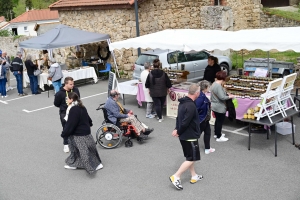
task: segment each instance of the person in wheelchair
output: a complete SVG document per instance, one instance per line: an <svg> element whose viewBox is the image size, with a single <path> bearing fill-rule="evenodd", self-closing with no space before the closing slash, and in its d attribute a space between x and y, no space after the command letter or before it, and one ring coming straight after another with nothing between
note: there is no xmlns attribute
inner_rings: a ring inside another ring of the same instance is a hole
<svg viewBox="0 0 300 200"><path fill-rule="evenodd" d="M110 96L107 100L105 104L105 108L107 111L108 118L111 122L112 123L118 126L119 124L117 123L122 122L129 122L136 128L137 132L137 137L142 137L143 139L147 138L147 137L154 129L145 128L141 122L137 119L132 110L125 109L118 100L119 98L120 92L119 94L117 90L111 90L110 92Z"/></svg>

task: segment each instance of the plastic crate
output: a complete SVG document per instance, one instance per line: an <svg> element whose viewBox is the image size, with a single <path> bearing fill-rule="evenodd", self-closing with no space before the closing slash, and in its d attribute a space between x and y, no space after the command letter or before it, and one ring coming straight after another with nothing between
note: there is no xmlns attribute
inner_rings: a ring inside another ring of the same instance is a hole
<svg viewBox="0 0 300 200"><path fill-rule="evenodd" d="M279 122L281 123L277 123L276 126L277 132L282 135L285 135L292 134L292 127L291 123L287 122ZM295 131L296 126L294 123L294 133Z"/></svg>

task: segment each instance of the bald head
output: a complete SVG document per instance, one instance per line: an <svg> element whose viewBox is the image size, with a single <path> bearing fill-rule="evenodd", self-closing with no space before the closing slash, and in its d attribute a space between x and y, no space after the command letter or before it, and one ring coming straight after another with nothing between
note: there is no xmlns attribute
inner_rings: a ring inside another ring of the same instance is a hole
<svg viewBox="0 0 300 200"><path fill-rule="evenodd" d="M115 99L118 99L120 94L117 90L111 90L110 92L110 96Z"/></svg>

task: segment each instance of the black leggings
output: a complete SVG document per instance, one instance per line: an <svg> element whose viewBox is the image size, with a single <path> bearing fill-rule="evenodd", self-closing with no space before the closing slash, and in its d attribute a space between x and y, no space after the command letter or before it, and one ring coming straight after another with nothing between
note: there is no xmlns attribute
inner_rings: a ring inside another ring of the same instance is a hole
<svg viewBox="0 0 300 200"><path fill-rule="evenodd" d="M226 113L219 113L214 111L215 117L216 117L215 124L215 136L216 134L217 138L220 138L222 134L221 132L222 130L222 126L224 122Z"/></svg>
<svg viewBox="0 0 300 200"><path fill-rule="evenodd" d="M200 123L200 133L204 132L203 141L204 139L205 149L210 149L210 142L211 134L211 130L210 126L209 121L205 121L204 119L204 121Z"/></svg>
<svg viewBox="0 0 300 200"><path fill-rule="evenodd" d="M166 98L166 96L162 96L164 97L152 97L153 101L156 111L157 115L159 119L162 119L162 111Z"/></svg>

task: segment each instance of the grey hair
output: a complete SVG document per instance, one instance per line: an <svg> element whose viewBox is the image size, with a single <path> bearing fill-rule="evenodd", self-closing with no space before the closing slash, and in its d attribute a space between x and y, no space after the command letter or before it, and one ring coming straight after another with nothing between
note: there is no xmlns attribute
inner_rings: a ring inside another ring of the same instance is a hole
<svg viewBox="0 0 300 200"><path fill-rule="evenodd" d="M189 89L188 94L193 95L197 92L199 92L200 86L198 84L194 83L190 85Z"/></svg>
<svg viewBox="0 0 300 200"><path fill-rule="evenodd" d="M145 62L144 64L144 68L147 69L149 69L151 67L151 63L149 62Z"/></svg>
<svg viewBox="0 0 300 200"><path fill-rule="evenodd" d="M205 80L201 81L197 84L200 86L200 90L202 91L210 87L210 85L211 85L209 81Z"/></svg>
<svg viewBox="0 0 300 200"><path fill-rule="evenodd" d="M22 56L22 54L19 50L16 54L18 56Z"/></svg>
<svg viewBox="0 0 300 200"><path fill-rule="evenodd" d="M56 63L56 61L53 57L51 60L50 58L50 63Z"/></svg>
<svg viewBox="0 0 300 200"><path fill-rule="evenodd" d="M32 57L29 53L26 57L26 60L32 60Z"/></svg>

